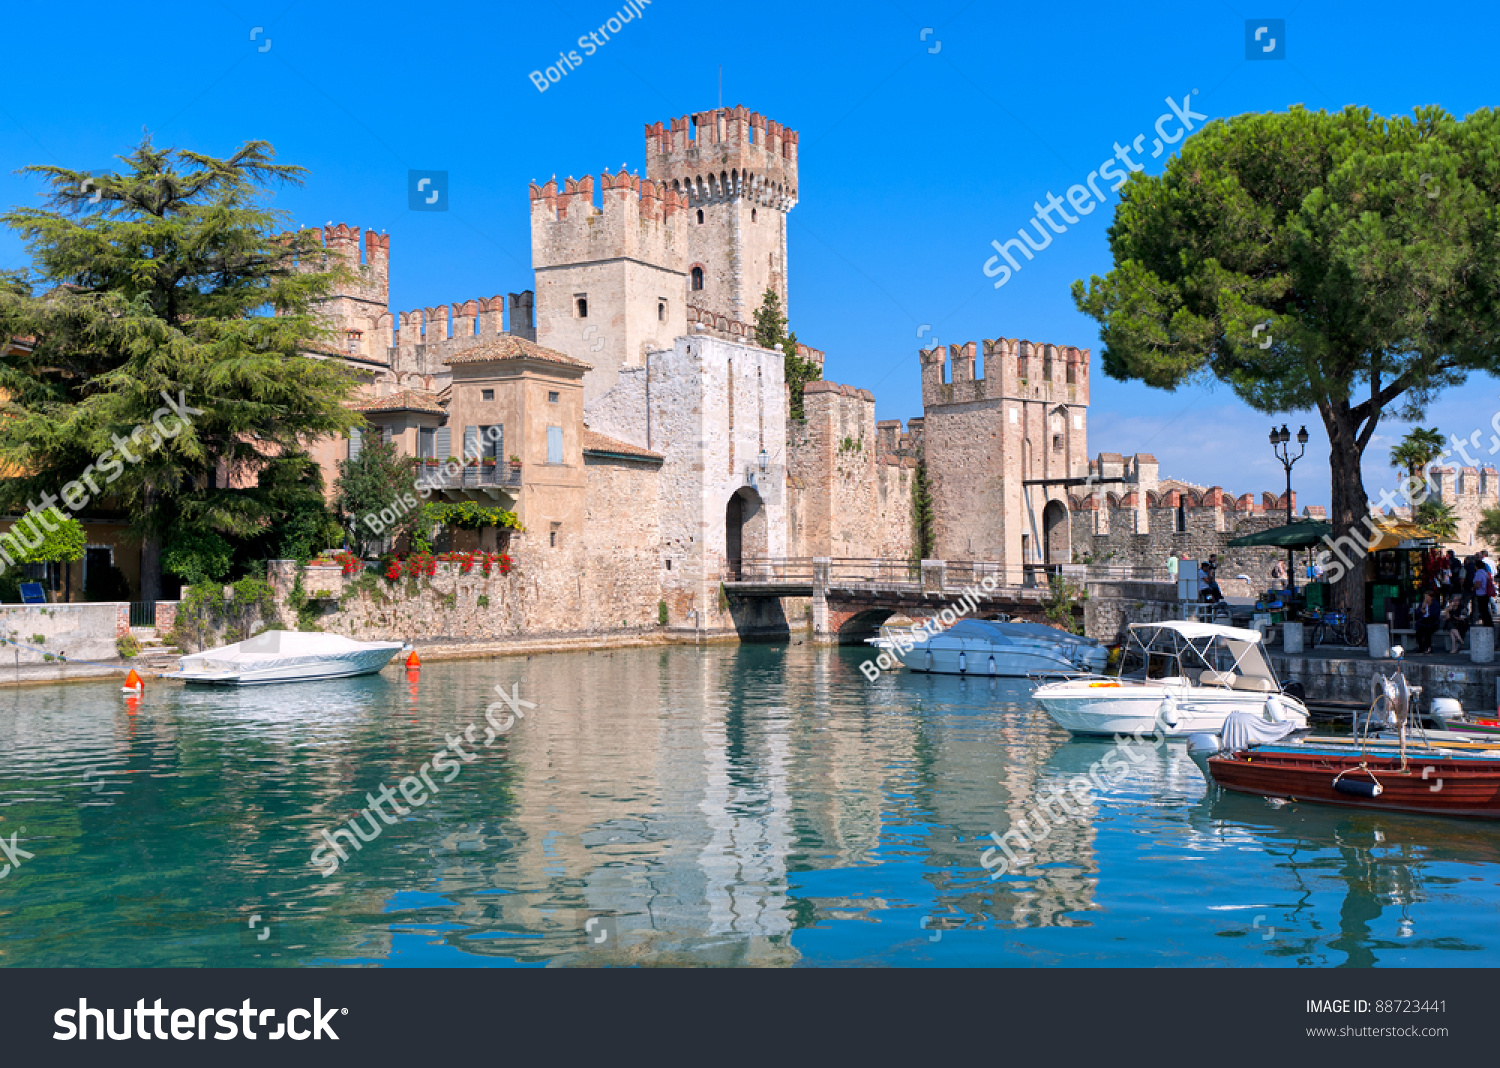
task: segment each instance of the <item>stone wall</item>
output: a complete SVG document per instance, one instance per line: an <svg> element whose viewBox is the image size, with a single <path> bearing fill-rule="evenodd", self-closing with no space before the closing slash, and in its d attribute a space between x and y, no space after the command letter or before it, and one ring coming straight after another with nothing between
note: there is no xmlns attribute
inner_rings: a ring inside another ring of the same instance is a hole
<svg viewBox="0 0 1500 1068"><path fill-rule="evenodd" d="M65 657L71 661L82 660L119 662L116 639L129 633L129 603L95 602L50 605L0 606L0 636L12 643L0 658L0 669L7 664L34 665Z"/></svg>
<svg viewBox="0 0 1500 1068"><path fill-rule="evenodd" d="M1180 618L1175 584L1166 582L1130 581L1092 581L1087 584L1088 598L1084 605L1085 635L1105 643L1116 642L1130 624Z"/></svg>
<svg viewBox="0 0 1500 1068"><path fill-rule="evenodd" d="M790 556L898 559L911 557L915 548L912 505L917 459L881 449L890 442L891 434L877 430L874 414L875 402L871 392L820 380L804 388L805 423L789 425L788 438L788 543Z"/></svg>

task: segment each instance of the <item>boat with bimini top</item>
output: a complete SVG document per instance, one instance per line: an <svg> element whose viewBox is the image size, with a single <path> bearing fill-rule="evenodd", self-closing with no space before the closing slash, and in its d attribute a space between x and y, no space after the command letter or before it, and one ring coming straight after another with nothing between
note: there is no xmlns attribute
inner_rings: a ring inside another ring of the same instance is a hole
<svg viewBox="0 0 1500 1068"><path fill-rule="evenodd" d="M1157 719L1173 738L1201 732L1218 733L1232 712L1253 712L1270 724L1288 725L1288 731L1307 728L1308 711L1300 699L1284 691L1261 647L1262 636L1258 631L1193 621L1166 621L1131 625L1115 673L1048 682L1038 687L1032 694L1056 723L1076 735L1116 735L1157 729Z"/></svg>

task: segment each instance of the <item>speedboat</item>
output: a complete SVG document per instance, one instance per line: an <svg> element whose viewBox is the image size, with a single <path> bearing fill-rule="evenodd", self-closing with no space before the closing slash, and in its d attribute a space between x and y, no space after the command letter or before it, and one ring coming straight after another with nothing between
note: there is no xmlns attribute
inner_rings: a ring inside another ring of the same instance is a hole
<svg viewBox="0 0 1500 1068"><path fill-rule="evenodd" d="M1109 651L1100 643L1051 627L1025 621L965 619L936 634L904 628L883 628L879 636L866 641L898 660L909 670L945 674L1021 677L1046 673L1078 673L1104 670Z"/></svg>
<svg viewBox="0 0 1500 1068"><path fill-rule="evenodd" d="M1258 631L1195 621L1168 621L1131 625L1116 673L1047 682L1032 694L1056 723L1076 735L1110 735L1163 730L1172 738L1197 733L1219 734L1231 712L1253 712L1269 724L1289 725L1289 732L1308 728L1308 711L1300 699L1284 692L1261 648L1262 635Z"/></svg>
<svg viewBox="0 0 1500 1068"><path fill-rule="evenodd" d="M377 673L406 645L400 641L362 642L334 634L268 630L244 641L182 657L177 671L163 674L162 678L175 678L190 684L234 686L333 679Z"/></svg>

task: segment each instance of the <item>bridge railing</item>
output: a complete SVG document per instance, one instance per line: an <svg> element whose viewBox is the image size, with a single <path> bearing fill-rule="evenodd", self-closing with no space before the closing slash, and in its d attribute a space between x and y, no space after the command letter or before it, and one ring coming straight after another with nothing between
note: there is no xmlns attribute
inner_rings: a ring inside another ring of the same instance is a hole
<svg viewBox="0 0 1500 1068"><path fill-rule="evenodd" d="M992 579L991 587L1047 588L1053 576L1062 576L1075 583L1082 581L1168 581L1167 569L1147 566L1028 564L1011 566L991 561L918 561L904 559L783 557L749 557L729 563L721 577L726 582L814 584L818 580L820 567L826 567L826 581L832 585L874 585L922 588L962 589Z"/></svg>

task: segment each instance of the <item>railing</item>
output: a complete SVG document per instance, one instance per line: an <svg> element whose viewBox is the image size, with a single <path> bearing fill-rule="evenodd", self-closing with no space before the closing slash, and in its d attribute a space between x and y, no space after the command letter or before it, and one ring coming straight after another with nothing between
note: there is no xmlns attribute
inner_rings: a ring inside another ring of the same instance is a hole
<svg viewBox="0 0 1500 1068"><path fill-rule="evenodd" d="M451 488L519 488L522 484L522 468L506 464L494 464L490 465L472 464L463 466L456 471L445 464L435 464L419 463L417 470L418 479L425 485L440 489Z"/></svg>
<svg viewBox="0 0 1500 1068"><path fill-rule="evenodd" d="M878 585L897 587L960 589L991 580L991 587L1046 588L1054 576L1076 583L1092 581L1169 581L1167 569L1151 567L1038 564L1008 565L987 561L918 561L899 559L784 557L754 557L730 562L721 578L727 582L811 584L820 580L831 586Z"/></svg>
<svg viewBox="0 0 1500 1068"><path fill-rule="evenodd" d="M157 601L148 601L146 602L130 602L129 607L129 627L144 627L155 626Z"/></svg>

